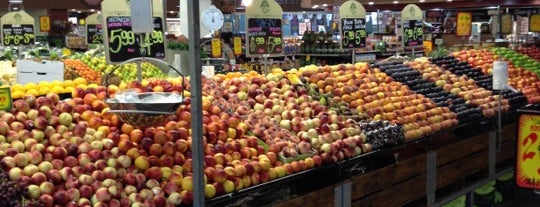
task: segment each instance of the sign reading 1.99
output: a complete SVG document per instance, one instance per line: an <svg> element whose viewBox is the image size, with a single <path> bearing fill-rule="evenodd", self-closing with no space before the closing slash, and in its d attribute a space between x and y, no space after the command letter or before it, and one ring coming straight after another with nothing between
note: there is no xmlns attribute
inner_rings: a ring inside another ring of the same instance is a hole
<svg viewBox="0 0 540 207"><path fill-rule="evenodd" d="M108 16L106 19L109 53L109 58L111 62L119 62L134 58L143 56L157 58L164 58L165 54L164 35L162 21L162 17L154 17L154 30L151 34L149 33L143 35L143 39L139 41L140 37L132 32L131 19L129 16ZM144 53L140 52L143 48Z"/></svg>
<svg viewBox="0 0 540 207"><path fill-rule="evenodd" d="M366 46L366 41L367 33L365 27L365 19L361 18L342 18L341 20L342 30L341 28L342 36L342 48L347 49L362 48Z"/></svg>
<svg viewBox="0 0 540 207"><path fill-rule="evenodd" d="M260 54L281 54L283 45L282 36L282 19L271 19L253 18L248 19L248 30L249 54L255 55Z"/></svg>
<svg viewBox="0 0 540 207"><path fill-rule="evenodd" d="M423 41L424 34L421 20L409 20L403 22L403 30L404 46L418 46L422 45Z"/></svg>

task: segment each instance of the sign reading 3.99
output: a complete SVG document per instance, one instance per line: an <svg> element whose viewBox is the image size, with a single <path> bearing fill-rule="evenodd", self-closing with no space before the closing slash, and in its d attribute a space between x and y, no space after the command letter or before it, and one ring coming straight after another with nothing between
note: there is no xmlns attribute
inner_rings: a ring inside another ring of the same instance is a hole
<svg viewBox="0 0 540 207"><path fill-rule="evenodd" d="M33 45L35 41L34 29L34 25L28 24L14 25L8 24L4 24L3 26L2 24L3 44L5 46L12 46L29 45Z"/></svg>
<svg viewBox="0 0 540 207"><path fill-rule="evenodd" d="M424 34L421 20L409 20L403 22L403 30L404 46L417 46L422 45L424 37Z"/></svg>
<svg viewBox="0 0 540 207"><path fill-rule="evenodd" d="M361 18L342 18L341 20L342 30L341 28L342 36L342 48L347 49L362 48L366 46L366 41L367 33L365 27L365 19Z"/></svg>
<svg viewBox="0 0 540 207"><path fill-rule="evenodd" d="M134 58L143 56L157 58L164 58L165 54L164 35L162 21L162 17L154 17L154 31L150 34L144 34L143 39L139 42L140 36L136 35L132 31L131 21L129 16L110 16L106 18L109 53L109 58L111 62L119 62ZM144 53L141 52L140 48L144 49Z"/></svg>
<svg viewBox="0 0 540 207"><path fill-rule="evenodd" d="M248 19L248 31L247 35L249 48L249 54L255 55L270 54L281 54L283 46L282 35L282 19L273 19L253 18Z"/></svg>

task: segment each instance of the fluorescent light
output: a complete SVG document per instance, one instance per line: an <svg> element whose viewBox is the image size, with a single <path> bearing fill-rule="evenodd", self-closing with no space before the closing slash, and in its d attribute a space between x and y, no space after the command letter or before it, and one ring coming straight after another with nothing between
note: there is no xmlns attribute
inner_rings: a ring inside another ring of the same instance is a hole
<svg viewBox="0 0 540 207"><path fill-rule="evenodd" d="M400 2L398 1L393 1L393 4L398 4Z"/></svg>
<svg viewBox="0 0 540 207"><path fill-rule="evenodd" d="M95 9L90 9L90 12L95 12Z"/></svg>
<svg viewBox="0 0 540 207"><path fill-rule="evenodd" d="M323 7L327 7L329 5L327 4L322 4Z"/></svg>
<svg viewBox="0 0 540 207"><path fill-rule="evenodd" d="M373 5L375 3L371 1L367 3L370 5Z"/></svg>
<svg viewBox="0 0 540 207"><path fill-rule="evenodd" d="M419 2L425 2L425 0L419 0Z"/></svg>
<svg viewBox="0 0 540 207"><path fill-rule="evenodd" d="M253 0L242 0L241 5L246 6L244 7L249 7L251 5L252 1Z"/></svg>
<svg viewBox="0 0 540 207"><path fill-rule="evenodd" d="M319 5L314 5L313 4L312 9L315 9L319 7Z"/></svg>

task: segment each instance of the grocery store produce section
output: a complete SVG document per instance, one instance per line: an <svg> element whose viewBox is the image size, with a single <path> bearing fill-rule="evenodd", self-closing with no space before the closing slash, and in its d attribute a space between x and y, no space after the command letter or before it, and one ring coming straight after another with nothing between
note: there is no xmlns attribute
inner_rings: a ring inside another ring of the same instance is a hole
<svg viewBox="0 0 540 207"><path fill-rule="evenodd" d="M233 72L203 79L202 92L205 194L210 205L221 206L238 202L247 202L257 196L252 192L269 192L270 188L285 185L298 187L297 182L313 182L313 186L279 193L293 196L330 186L366 172L355 165L360 160L368 166L384 167L390 163L374 163L386 150L408 145L410 151L448 131L475 131L480 121L492 122L500 109L506 115L515 113L516 109L540 102L538 49L521 49L514 51L504 48L457 51L447 56L424 58L403 62L388 62L345 64L326 66L307 66L286 71L277 68L266 74ZM0 112L0 160L1 169L0 206L190 206L193 198L191 115L189 78L169 78L156 66L149 63L142 66L143 81L136 81L136 64L125 64L115 71L115 85L102 86L103 77L115 69L115 65L106 64L103 54L90 52L77 54L58 60L64 62L64 81L16 84L16 62L1 62L3 85L11 85L13 109ZM109 108L104 99L125 89L133 89L139 92L184 92L185 103L179 107L171 118L158 127L137 127L125 122L116 114L108 113ZM499 59L509 62L509 84L514 90L492 91L492 62ZM273 205L282 201L277 198L264 205ZM316 181L321 175L328 179Z"/></svg>

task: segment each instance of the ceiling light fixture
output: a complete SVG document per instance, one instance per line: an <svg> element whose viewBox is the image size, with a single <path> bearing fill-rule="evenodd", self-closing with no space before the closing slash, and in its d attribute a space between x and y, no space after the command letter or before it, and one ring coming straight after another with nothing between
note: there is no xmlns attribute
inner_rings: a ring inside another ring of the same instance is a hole
<svg viewBox="0 0 540 207"><path fill-rule="evenodd" d="M400 2L398 1L393 1L393 4L398 4Z"/></svg>
<svg viewBox="0 0 540 207"><path fill-rule="evenodd" d="M369 5L373 5L375 3L373 2L368 2Z"/></svg>
<svg viewBox="0 0 540 207"><path fill-rule="evenodd" d="M420 3L421 1L421 3L426 1L424 0L419 0Z"/></svg>
<svg viewBox="0 0 540 207"><path fill-rule="evenodd" d="M252 1L253 0L242 0L241 5L247 7L249 7L251 5Z"/></svg>

